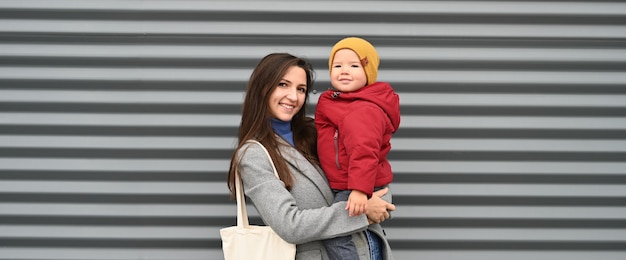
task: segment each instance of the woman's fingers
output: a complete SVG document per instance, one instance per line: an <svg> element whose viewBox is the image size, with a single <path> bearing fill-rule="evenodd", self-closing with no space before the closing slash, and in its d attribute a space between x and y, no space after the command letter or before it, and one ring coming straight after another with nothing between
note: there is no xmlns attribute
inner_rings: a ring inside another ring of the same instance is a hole
<svg viewBox="0 0 626 260"><path fill-rule="evenodd" d="M391 217L390 216L390 211L395 211L395 205L387 202L380 197L384 195L388 192L388 188L385 188L378 191L374 192L372 197L369 199L368 204L365 211L367 215L370 222L376 223L380 223Z"/></svg>
<svg viewBox="0 0 626 260"><path fill-rule="evenodd" d="M373 195L374 196L380 197L384 196L388 191L390 189L387 187L384 188L374 192Z"/></svg>

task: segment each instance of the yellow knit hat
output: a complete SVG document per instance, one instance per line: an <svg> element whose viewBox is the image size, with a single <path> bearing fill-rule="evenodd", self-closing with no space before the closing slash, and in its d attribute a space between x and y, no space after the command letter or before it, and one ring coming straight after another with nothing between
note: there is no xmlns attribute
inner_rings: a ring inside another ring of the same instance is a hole
<svg viewBox="0 0 626 260"><path fill-rule="evenodd" d="M341 49L349 49L354 51L358 56L364 68L367 78L367 86L377 81L378 67L380 62L379 57L376 50L372 44L365 40L361 38L353 37L349 37L341 40L335 44L331 51L329 62L329 70L332 69L332 63L336 52Z"/></svg>

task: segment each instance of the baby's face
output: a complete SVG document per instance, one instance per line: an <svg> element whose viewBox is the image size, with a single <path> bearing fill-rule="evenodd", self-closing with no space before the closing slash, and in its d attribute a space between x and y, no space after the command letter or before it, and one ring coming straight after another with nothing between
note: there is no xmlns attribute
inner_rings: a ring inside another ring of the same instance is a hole
<svg viewBox="0 0 626 260"><path fill-rule="evenodd" d="M335 53L332 64L331 65L330 78L332 86L338 90L344 92L352 92L362 88L367 84L367 76L359 58L355 52L349 49L341 49Z"/></svg>

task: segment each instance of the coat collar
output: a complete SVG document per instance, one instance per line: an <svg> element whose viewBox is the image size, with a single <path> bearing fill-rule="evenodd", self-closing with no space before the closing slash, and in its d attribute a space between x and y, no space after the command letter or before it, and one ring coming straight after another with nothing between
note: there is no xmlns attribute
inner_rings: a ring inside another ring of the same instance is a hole
<svg viewBox="0 0 626 260"><path fill-rule="evenodd" d="M285 141L280 138L280 148L279 148L283 156L286 161L297 173L301 174L315 184L317 188L320 192L325 198L329 205L333 203L334 195L329 187L327 180L323 174L322 169L317 165L309 163L307 159L299 152L292 146ZM306 161L306 164L301 164Z"/></svg>

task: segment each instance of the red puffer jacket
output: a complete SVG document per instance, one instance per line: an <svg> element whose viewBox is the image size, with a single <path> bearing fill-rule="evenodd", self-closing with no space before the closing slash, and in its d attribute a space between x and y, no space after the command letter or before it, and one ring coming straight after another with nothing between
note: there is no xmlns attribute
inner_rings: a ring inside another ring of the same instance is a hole
<svg viewBox="0 0 626 260"><path fill-rule="evenodd" d="M318 133L318 152L320 161L332 189L347 190L359 190L371 196L375 187L389 184L393 179L391 166L387 160L387 156L391 148L390 140L392 135L398 129L400 122L400 116L399 97L388 83L382 82L377 82L353 92L340 92L333 90L329 90L322 93L319 99L315 114L315 121Z"/></svg>

